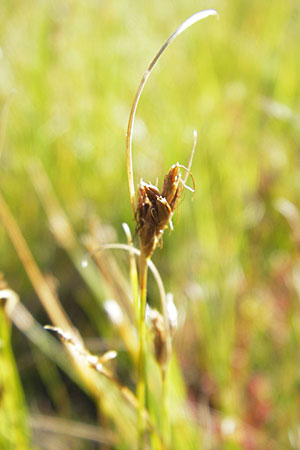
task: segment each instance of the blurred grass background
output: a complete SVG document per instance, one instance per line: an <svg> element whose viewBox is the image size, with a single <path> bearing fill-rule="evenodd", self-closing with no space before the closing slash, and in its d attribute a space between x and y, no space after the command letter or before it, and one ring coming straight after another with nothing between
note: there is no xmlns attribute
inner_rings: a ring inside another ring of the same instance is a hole
<svg viewBox="0 0 300 450"><path fill-rule="evenodd" d="M157 251L153 258L161 273L167 291L173 292L179 315L179 326L175 336L175 348L184 377L189 405L201 423L201 407L209 407L210 421L200 424L204 431L203 448L224 449L270 449L299 448L300 355L299 350L300 328L299 304L300 286L300 214L299 138L300 134L300 3L296 0L278 0L184 1L125 2L97 0L22 2L15 0L2 0L0 10L0 104L2 108L1 189L42 271L53 275L63 305L84 337L99 336L106 342L112 340L121 346L103 311L95 308L91 294L50 232L46 216L33 187L27 168L35 158L41 161L78 236L86 233L95 217L114 228L116 241L126 242L121 225L125 220L134 232L125 171L125 132L132 100L141 77L151 59L164 41L184 19L199 9L217 8L221 20L210 18L191 28L169 48L151 76L138 108L133 145L135 179L162 183L163 177L173 162L187 163L194 128L198 131L198 144L193 166L197 189L194 202L187 190L173 233L165 236L163 249ZM49 362L14 329L13 346L29 410L96 423L96 411L92 403L51 365L51 378L44 368ZM48 322L3 227L0 231L1 270L11 286L40 323ZM158 305L156 289L150 279L149 302ZM126 383L129 364L124 353L120 370ZM93 448L92 444L72 441L72 448Z"/></svg>

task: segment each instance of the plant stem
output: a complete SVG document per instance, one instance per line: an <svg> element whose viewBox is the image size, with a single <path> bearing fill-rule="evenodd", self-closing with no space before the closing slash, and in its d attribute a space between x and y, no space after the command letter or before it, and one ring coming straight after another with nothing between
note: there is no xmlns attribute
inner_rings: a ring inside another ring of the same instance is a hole
<svg viewBox="0 0 300 450"><path fill-rule="evenodd" d="M140 292L139 315L139 346L138 369L137 398L138 396L138 449L142 450L144 447L145 421L144 423L145 398L146 384L146 370L145 366L146 362L145 352L146 340L145 331L146 333L145 320L146 301L147 293L147 271L148 267L147 260L143 251L141 251L140 258Z"/></svg>
<svg viewBox="0 0 300 450"><path fill-rule="evenodd" d="M137 325L139 321L139 291L138 274L136 261L135 256L135 249L134 249L132 237L129 226L124 222L122 225L128 241L129 252L130 274L131 285L133 302L135 318L136 320Z"/></svg>
<svg viewBox="0 0 300 450"><path fill-rule="evenodd" d="M73 330L73 326L63 308L59 300L50 288L45 278L41 272L23 236L17 223L12 214L0 191L0 217L20 259L28 276L44 308L53 324L67 330Z"/></svg>
<svg viewBox="0 0 300 450"><path fill-rule="evenodd" d="M169 448L170 442L170 421L169 416L168 395L168 380L167 367L165 368L167 369L162 372L162 431L163 441L166 448Z"/></svg>

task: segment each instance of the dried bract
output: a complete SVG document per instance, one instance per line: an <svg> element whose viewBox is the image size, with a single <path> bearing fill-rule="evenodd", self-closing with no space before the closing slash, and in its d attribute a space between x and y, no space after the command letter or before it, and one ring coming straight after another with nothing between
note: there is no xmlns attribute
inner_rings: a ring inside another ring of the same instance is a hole
<svg viewBox="0 0 300 450"><path fill-rule="evenodd" d="M153 309L147 305L146 315L146 319L150 326L151 330L153 334L153 346L154 350L155 358L158 364L162 367L164 367L168 359L167 345L166 340L166 336L164 324L164 320L161 314L155 309Z"/></svg>

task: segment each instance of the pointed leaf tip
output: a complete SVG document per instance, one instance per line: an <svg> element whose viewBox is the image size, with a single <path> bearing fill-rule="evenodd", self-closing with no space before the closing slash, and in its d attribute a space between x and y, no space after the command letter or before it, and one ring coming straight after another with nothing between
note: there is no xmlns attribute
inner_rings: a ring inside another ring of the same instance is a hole
<svg viewBox="0 0 300 450"><path fill-rule="evenodd" d="M211 9L207 10L199 11L191 16L182 23L178 28L176 32L176 36L180 34L185 30L197 22L210 16L215 16L219 17L217 11L213 9Z"/></svg>

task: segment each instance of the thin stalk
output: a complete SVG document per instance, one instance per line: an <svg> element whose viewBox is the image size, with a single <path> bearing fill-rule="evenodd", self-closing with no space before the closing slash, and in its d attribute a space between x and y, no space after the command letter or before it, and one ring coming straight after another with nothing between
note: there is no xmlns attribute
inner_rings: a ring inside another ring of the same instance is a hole
<svg viewBox="0 0 300 450"><path fill-rule="evenodd" d="M168 447L169 449L170 441L170 417L169 413L168 396L168 385L167 366L163 372L162 370L162 433L163 441L167 449Z"/></svg>
<svg viewBox="0 0 300 450"><path fill-rule="evenodd" d="M163 283L157 268L151 260L152 259L145 259L143 255L143 259L152 273L157 284L160 295L164 320L165 333L166 337L166 350L167 354L166 363L160 367L162 380L162 411L163 421L162 423L163 439L167 443L170 439L170 432L168 402L168 391L167 382L168 362L169 362L172 350L172 345L171 334L168 316L166 295ZM141 266L142 252L131 245L111 243L113 244L105 244L99 248L90 253L90 256L99 251L114 249L119 249L127 251L140 257L140 268ZM140 329L141 308L139 303L139 317L138 324ZM146 287L143 279L143 285L145 289L144 293L145 297L144 302L146 306ZM142 272L140 272L140 285L141 281Z"/></svg>
<svg viewBox="0 0 300 450"><path fill-rule="evenodd" d="M162 279L157 268L151 259L147 259L147 264L157 284L159 292L164 316L164 320L167 320L167 310L166 295ZM112 243L108 244L104 244L100 247L99 247L88 253L89 257L93 257L93 255L97 252L112 249L120 250L124 250L133 253L134 255L141 256L141 251L133 246L130 246L126 244Z"/></svg>
<svg viewBox="0 0 300 450"><path fill-rule="evenodd" d="M0 307L1 305L1 301L6 300L4 307L5 312L10 319L19 330L45 355L64 371L69 377L83 389L85 388L84 384L80 383L80 379L76 374L69 362L65 357L65 355L61 350L61 346L54 337L46 333L43 328L34 318L21 302L18 295L10 289L2 289L0 292Z"/></svg>
<svg viewBox="0 0 300 450"><path fill-rule="evenodd" d="M193 135L193 143L192 148L189 159L187 169L183 178L183 184L186 185L187 179L190 174L191 176L191 168L194 155L197 142L197 132L198 131L194 130Z"/></svg>
<svg viewBox="0 0 300 450"><path fill-rule="evenodd" d="M13 216L0 192L0 217L12 242L28 276L38 296L52 323L61 328L74 332L74 327L64 310L57 296L53 293L40 270ZM99 398L99 393L95 382L90 375L90 371L86 370L76 356L67 348L69 354L73 362L78 373L89 390L96 398Z"/></svg>
<svg viewBox="0 0 300 450"><path fill-rule="evenodd" d="M88 270L84 265L86 254L83 249L77 238L74 230L67 216L61 206L56 196L52 185L41 163L38 159L31 159L27 167L31 180L39 198L47 216L51 230L58 244L66 251L74 265L94 295L99 305L103 308L103 299L113 296L120 300L122 307L122 311L127 312L124 315L124 321L131 320L131 306L127 300L127 295L122 297L119 295L122 291L121 286L111 282L111 278L106 279L105 275L111 276L114 271L112 268L112 260L109 258L99 260L95 261L90 261ZM137 354L137 342L130 326L126 326L122 323L121 325L114 324L117 328L131 356L136 360ZM119 286L116 291L112 290L115 286ZM90 245L86 243L87 248Z"/></svg>
<svg viewBox="0 0 300 450"><path fill-rule="evenodd" d="M29 418L29 422L32 429L38 431L42 431L48 433L60 434L64 436L69 436L78 439L87 440L104 445L109 445L109 448L113 448L114 445L117 445L117 436L115 433L97 426L77 421L64 419L48 415L36 414L32 414Z"/></svg>
<svg viewBox="0 0 300 450"><path fill-rule="evenodd" d="M73 330L73 326L63 308L58 298L52 291L38 267L28 246L13 216L0 192L0 217L20 259L29 278L36 292L52 323L65 329Z"/></svg>
<svg viewBox="0 0 300 450"><path fill-rule="evenodd" d="M137 395L138 401L138 449L142 450L144 447L145 425L143 413L145 406L146 378L146 334L145 313L146 309L147 287L147 278L148 268L147 259L143 251L141 251L140 258L140 292L139 315L139 321L138 325L139 331L139 346L138 369Z"/></svg>
<svg viewBox="0 0 300 450"><path fill-rule="evenodd" d="M139 316L139 304L138 306L139 298L139 289L138 276L136 260L134 250L133 242L132 237L129 226L125 222L122 225L128 241L128 245L130 249L129 252L130 273L130 277L132 293L133 303L136 321L138 324Z"/></svg>
<svg viewBox="0 0 300 450"><path fill-rule="evenodd" d="M215 10L210 9L210 10L199 11L191 16L180 25L175 31L166 41L157 53L149 65L138 87L132 106L129 117L126 138L126 155L127 173L130 196L130 199L134 215L136 212L134 178L133 174L132 151L132 137L135 115L139 100L145 85L153 69L160 57L173 40L184 31L197 22L212 15L218 15Z"/></svg>

